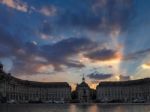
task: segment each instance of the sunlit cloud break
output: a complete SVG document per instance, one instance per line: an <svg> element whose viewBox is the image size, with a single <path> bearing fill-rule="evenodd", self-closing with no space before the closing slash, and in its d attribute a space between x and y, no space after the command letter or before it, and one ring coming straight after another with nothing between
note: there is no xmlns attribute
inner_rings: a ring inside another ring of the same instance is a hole
<svg viewBox="0 0 150 112"><path fill-rule="evenodd" d="M0 0L0 3L5 5L11 8L15 9L19 11L26 12L28 11L28 7L26 3L21 1L22 0Z"/></svg>

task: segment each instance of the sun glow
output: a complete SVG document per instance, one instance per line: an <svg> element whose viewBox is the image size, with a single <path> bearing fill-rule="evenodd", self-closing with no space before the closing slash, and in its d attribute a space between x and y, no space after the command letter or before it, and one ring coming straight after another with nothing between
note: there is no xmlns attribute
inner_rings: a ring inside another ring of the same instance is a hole
<svg viewBox="0 0 150 112"><path fill-rule="evenodd" d="M142 67L144 69L150 69L150 63L146 63L148 64L143 64Z"/></svg>

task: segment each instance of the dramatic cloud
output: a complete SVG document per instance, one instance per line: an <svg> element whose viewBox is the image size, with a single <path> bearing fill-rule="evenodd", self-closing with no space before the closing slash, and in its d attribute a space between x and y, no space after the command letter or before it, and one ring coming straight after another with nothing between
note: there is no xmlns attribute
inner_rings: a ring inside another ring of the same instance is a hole
<svg viewBox="0 0 150 112"><path fill-rule="evenodd" d="M39 12L44 15L47 16L55 16L57 11L56 7L52 6L45 6L41 8Z"/></svg>
<svg viewBox="0 0 150 112"><path fill-rule="evenodd" d="M100 31L104 33L108 33L113 31L120 30L122 31L125 30L128 25L129 21L133 15L133 11L132 13L134 6L133 8L134 1L132 0L120 0L122 1L114 0L87 0L83 2L79 1L76 2L73 7L67 7L70 9L65 8L60 14L61 15L59 19L59 24L63 24L63 26L72 26L84 28L95 31ZM89 7L85 7L85 5L87 6Z"/></svg>
<svg viewBox="0 0 150 112"><path fill-rule="evenodd" d="M117 51L109 49L104 49L106 48L98 50L97 51L91 52L85 55L87 57L93 60L106 61L114 59L120 59L121 57L120 53Z"/></svg>
<svg viewBox="0 0 150 112"><path fill-rule="evenodd" d="M62 65L78 67L83 67L83 66L80 62L76 61L74 61L71 59L70 58L75 55L79 54L81 52L90 50L96 47L97 46L95 42L93 42L90 40L86 38L68 38L70 39L65 39L56 43L52 45L46 45L41 47L42 51L41 49L40 55L44 57L49 61L51 62L49 63L53 63L53 65L55 68L56 69L60 67Z"/></svg>
<svg viewBox="0 0 150 112"><path fill-rule="evenodd" d="M93 83L96 82L94 83L100 82L97 80L106 80L112 78L113 78L118 81L124 81L131 80L131 76L120 75L108 74L95 72L93 73L92 73L88 75L87 76L91 79L93 79L92 83L93 81Z"/></svg>
<svg viewBox="0 0 150 112"><path fill-rule="evenodd" d="M110 74L96 73L92 73L87 76L91 79L99 80L103 80L111 78L113 75L114 74Z"/></svg>
<svg viewBox="0 0 150 112"><path fill-rule="evenodd" d="M1 57L7 56L12 57L13 65L12 72L18 74L31 74L40 73L39 70L40 68L44 66L46 67L50 65L52 65L53 69L56 71L62 70L63 68L63 66L71 67L75 67L79 68L84 67L84 64L80 63L78 60L74 60L72 57L77 55L82 52L86 52L95 48L97 45L96 43L86 38L73 38L65 39L53 44L48 44L40 46L38 45L36 41L29 42L23 43L16 38L13 38L13 36L9 34L7 34L4 30L0 30L1 37L0 39L0 43L1 47L5 47L7 48L7 52L4 50L0 50Z"/></svg>
<svg viewBox="0 0 150 112"><path fill-rule="evenodd" d="M13 54L12 55L16 52L12 52L19 48L19 45L20 47L22 43L20 39L13 36L2 28L1 26L0 29L0 40L1 52L4 52L0 54L0 56L1 58L1 55L6 56L12 56L9 54ZM6 48L7 49L2 49L2 48Z"/></svg>
<svg viewBox="0 0 150 112"><path fill-rule="evenodd" d="M28 11L28 7L26 3L25 3L20 0L0 0L0 4L1 3L11 8L15 9L19 11L26 12Z"/></svg>
<svg viewBox="0 0 150 112"><path fill-rule="evenodd" d="M19 37L15 37L11 34L4 30L5 29L0 28L0 44L1 48L4 48L0 50L0 57L3 58L9 58L11 59L13 63L13 67L11 71L16 74L19 73L23 73L30 74L28 73L32 74L35 69L33 69L33 65L38 66L40 66L37 64L42 62L36 61L34 59L35 55L36 56L38 49L36 45L35 46L35 42L25 43L21 41Z"/></svg>
<svg viewBox="0 0 150 112"><path fill-rule="evenodd" d="M150 49L144 49L146 50L142 50L132 53L129 54L124 56L123 59L126 60L132 60L142 58L144 56L146 56L150 54Z"/></svg>

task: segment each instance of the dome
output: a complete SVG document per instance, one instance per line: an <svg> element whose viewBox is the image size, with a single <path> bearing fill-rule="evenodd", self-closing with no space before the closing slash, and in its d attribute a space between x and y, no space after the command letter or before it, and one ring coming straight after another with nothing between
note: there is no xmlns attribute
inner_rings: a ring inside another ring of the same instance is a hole
<svg viewBox="0 0 150 112"><path fill-rule="evenodd" d="M82 81L83 82L76 86L79 87L88 87L89 89L89 85L85 82L84 74L83 73Z"/></svg>
<svg viewBox="0 0 150 112"><path fill-rule="evenodd" d="M83 82L77 86L81 87L89 87L87 83Z"/></svg>

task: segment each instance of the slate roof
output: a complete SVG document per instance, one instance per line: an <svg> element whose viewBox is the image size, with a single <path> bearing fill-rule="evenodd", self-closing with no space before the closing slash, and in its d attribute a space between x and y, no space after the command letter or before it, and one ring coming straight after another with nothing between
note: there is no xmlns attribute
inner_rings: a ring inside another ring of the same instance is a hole
<svg viewBox="0 0 150 112"><path fill-rule="evenodd" d="M109 81L111 82L108 81L104 82L100 82L98 86L96 87L102 87L106 86L104 87L109 86L128 86L139 85L150 84L150 78L146 78L142 79L135 80L123 81Z"/></svg>

